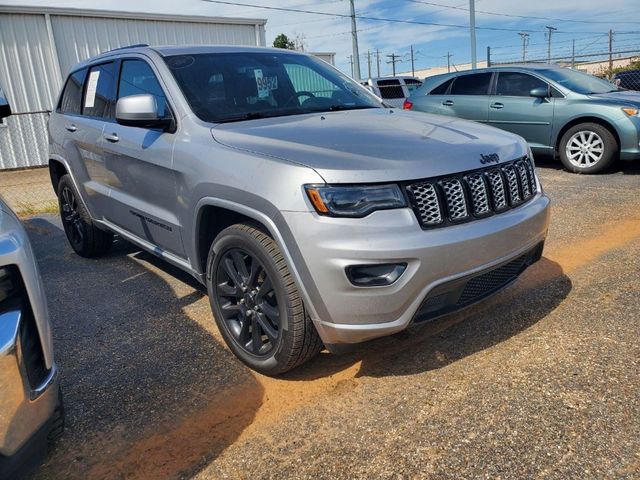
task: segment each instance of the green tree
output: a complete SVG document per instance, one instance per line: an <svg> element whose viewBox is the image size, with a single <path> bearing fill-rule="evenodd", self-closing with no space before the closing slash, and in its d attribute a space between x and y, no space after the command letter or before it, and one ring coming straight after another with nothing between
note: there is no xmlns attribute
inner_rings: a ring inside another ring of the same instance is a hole
<svg viewBox="0 0 640 480"><path fill-rule="evenodd" d="M275 37L275 38L273 42L273 46L277 48L290 49L292 50L295 49L295 45L294 41L289 39L284 33L282 33Z"/></svg>

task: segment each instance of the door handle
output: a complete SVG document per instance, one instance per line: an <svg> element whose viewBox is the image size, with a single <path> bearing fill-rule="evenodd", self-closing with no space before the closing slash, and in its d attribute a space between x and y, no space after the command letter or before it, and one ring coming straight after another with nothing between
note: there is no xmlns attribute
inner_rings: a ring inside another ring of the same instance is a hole
<svg viewBox="0 0 640 480"><path fill-rule="evenodd" d="M103 137L106 140L113 143L117 143L119 140L119 138L117 134L113 133L111 134L104 134Z"/></svg>
<svg viewBox="0 0 640 480"><path fill-rule="evenodd" d="M503 105L505 104L497 102L492 104L491 103L490 107L496 109L501 109L505 106Z"/></svg>
<svg viewBox="0 0 640 480"><path fill-rule="evenodd" d="M454 102L450 100L447 100L442 102L442 105L447 106L453 106L454 104Z"/></svg>
<svg viewBox="0 0 640 480"><path fill-rule="evenodd" d="M66 124L64 128L70 132L74 132L78 129L77 128L75 124Z"/></svg>

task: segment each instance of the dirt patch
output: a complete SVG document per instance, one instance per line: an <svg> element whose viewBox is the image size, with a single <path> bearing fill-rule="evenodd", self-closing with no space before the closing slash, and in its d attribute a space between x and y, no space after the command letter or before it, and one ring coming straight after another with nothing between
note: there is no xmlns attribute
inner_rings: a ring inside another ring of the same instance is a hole
<svg viewBox="0 0 640 480"><path fill-rule="evenodd" d="M161 431L136 443L132 446L128 445L115 454L103 459L91 468L86 478L103 479L121 478L130 479L173 478L192 473L196 469L214 459L225 447L234 442L246 426L250 424L263 397L263 389L256 383L247 384L236 386L224 392L205 409L185 419L172 429L168 422L161 427Z"/></svg>

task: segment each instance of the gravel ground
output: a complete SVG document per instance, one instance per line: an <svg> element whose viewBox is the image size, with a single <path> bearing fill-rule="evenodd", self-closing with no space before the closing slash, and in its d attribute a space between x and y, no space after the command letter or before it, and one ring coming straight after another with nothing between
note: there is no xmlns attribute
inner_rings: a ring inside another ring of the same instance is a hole
<svg viewBox="0 0 640 480"><path fill-rule="evenodd" d="M71 253L55 216L40 216L27 221L47 290L67 412L67 430L36 475L37 479L126 478L346 478L559 478L640 479L640 176L640 167L624 165L622 170L598 177L567 174L547 160L538 171L553 204L553 220L543 259L531 268L509 289L473 308L434 323L364 345L356 352L336 357L324 352L317 359L280 379L263 378L239 364L224 345L212 321L208 300L199 286L188 277L122 241L106 259L84 260Z"/></svg>

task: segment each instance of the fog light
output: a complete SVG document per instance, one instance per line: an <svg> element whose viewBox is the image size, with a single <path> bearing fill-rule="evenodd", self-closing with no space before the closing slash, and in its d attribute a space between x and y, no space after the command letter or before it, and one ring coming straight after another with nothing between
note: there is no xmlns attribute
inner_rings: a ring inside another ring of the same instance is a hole
<svg viewBox="0 0 640 480"><path fill-rule="evenodd" d="M346 267L346 274L352 284L363 287L386 286L393 284L404 272L408 263L399 263L397 264L382 264L354 265Z"/></svg>

